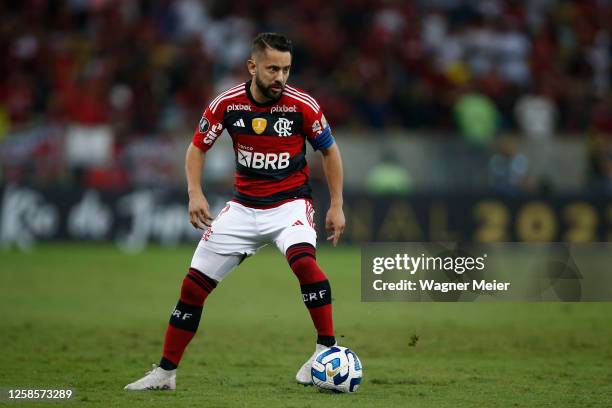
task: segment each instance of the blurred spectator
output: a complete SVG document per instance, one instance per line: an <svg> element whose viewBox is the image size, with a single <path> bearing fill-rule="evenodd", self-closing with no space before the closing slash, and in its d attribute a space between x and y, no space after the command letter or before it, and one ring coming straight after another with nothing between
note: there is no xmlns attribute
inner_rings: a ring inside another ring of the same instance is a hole
<svg viewBox="0 0 612 408"><path fill-rule="evenodd" d="M512 137L505 136L499 139L497 145L497 151L492 157L489 162L489 183L491 188L504 194L514 195L518 194L527 187L528 160L525 155L517 151L516 142Z"/></svg>
<svg viewBox="0 0 612 408"><path fill-rule="evenodd" d="M10 127L10 120L9 116L7 112L1 104L0 107L0 144L2 141L7 135L9 131Z"/></svg>
<svg viewBox="0 0 612 408"><path fill-rule="evenodd" d="M493 101L487 96L474 89L468 91L460 96L454 106L454 112L458 127L465 139L475 144L485 144L493 139L499 127L499 113Z"/></svg>
<svg viewBox="0 0 612 408"><path fill-rule="evenodd" d="M606 137L602 134L593 134L589 139L589 182L591 191L595 193L612 195L612 138Z"/></svg>
<svg viewBox="0 0 612 408"><path fill-rule="evenodd" d="M554 100L543 92L535 94L526 94L520 97L515 106L515 113L516 121L523 134L535 139L542 139L552 137L555 130L558 112Z"/></svg>
<svg viewBox="0 0 612 408"><path fill-rule="evenodd" d="M412 189L412 178L407 169L400 164L393 152L388 151L383 153L380 161L373 167L369 171L366 181L366 191L374 195L383 195L387 194L402 195L407 195Z"/></svg>
<svg viewBox="0 0 612 408"><path fill-rule="evenodd" d="M595 106L592 113L592 120L594 129L598 132L612 140L612 92L606 96L607 97L602 98Z"/></svg>

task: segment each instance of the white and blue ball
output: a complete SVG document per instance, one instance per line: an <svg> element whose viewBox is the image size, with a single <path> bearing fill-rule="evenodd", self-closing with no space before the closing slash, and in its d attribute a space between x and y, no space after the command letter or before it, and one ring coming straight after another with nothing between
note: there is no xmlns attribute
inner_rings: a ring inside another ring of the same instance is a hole
<svg viewBox="0 0 612 408"><path fill-rule="evenodd" d="M313 383L320 388L337 392L350 393L356 391L360 384L362 379L363 371L361 363L356 354L351 350L345 347L334 346L319 353L313 361L311 371Z"/></svg>

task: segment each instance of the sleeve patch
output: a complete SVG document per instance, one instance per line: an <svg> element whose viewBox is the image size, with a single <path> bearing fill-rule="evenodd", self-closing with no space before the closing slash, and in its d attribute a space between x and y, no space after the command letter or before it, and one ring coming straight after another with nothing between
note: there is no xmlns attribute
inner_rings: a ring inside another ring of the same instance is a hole
<svg viewBox="0 0 612 408"><path fill-rule="evenodd" d="M200 121L199 124L199 132L202 133L206 133L208 130L210 126L210 124L207 118L203 116Z"/></svg>

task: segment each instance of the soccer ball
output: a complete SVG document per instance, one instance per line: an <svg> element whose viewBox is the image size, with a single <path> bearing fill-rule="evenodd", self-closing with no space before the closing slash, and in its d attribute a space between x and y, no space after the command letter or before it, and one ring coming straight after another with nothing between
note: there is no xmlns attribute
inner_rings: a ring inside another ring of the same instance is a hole
<svg viewBox="0 0 612 408"><path fill-rule="evenodd" d="M360 360L354 352L345 347L334 346L319 353L313 361L311 371L313 383L319 388L336 392L350 393L356 391L362 379L362 366Z"/></svg>

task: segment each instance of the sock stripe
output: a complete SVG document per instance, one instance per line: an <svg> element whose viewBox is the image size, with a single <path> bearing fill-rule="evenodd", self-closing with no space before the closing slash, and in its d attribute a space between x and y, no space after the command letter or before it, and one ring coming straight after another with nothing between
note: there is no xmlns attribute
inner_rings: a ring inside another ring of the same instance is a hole
<svg viewBox="0 0 612 408"><path fill-rule="evenodd" d="M194 268L190 268L189 271L191 273L207 282L213 289L217 286L218 282L208 276L200 271Z"/></svg>
<svg viewBox="0 0 612 408"><path fill-rule="evenodd" d="M291 257L288 261L290 266L295 262L300 259L306 257L311 257L315 259L314 255L306 253L301 253Z"/></svg>
<svg viewBox="0 0 612 408"><path fill-rule="evenodd" d="M288 248L286 252L289 253L296 250L310 250L314 251L315 249L312 245L304 243L305 244L296 244Z"/></svg>
<svg viewBox="0 0 612 408"><path fill-rule="evenodd" d="M205 274L200 273L194 269L190 269L189 274L188 272L187 276L192 278L192 280L200 282L200 284L207 288L207 291L210 293L216 286L216 282L209 278L204 275Z"/></svg>
<svg viewBox="0 0 612 408"><path fill-rule="evenodd" d="M287 253L286 257L290 259L291 258L298 254L305 253L310 255L314 257L316 257L315 252L314 250L308 248L305 248L301 249L297 249Z"/></svg>
<svg viewBox="0 0 612 408"><path fill-rule="evenodd" d="M287 249L286 253L286 257L288 261L290 266L296 261L306 256L312 257L312 258L316 259L316 250L314 246L310 244L306 243L299 243L291 246Z"/></svg>
<svg viewBox="0 0 612 408"><path fill-rule="evenodd" d="M292 245L287 249L286 253L289 254L296 250L309 250L316 251L315 247L311 244L303 242L304 243L299 243Z"/></svg>
<svg viewBox="0 0 612 408"><path fill-rule="evenodd" d="M199 286L203 287L205 289L210 293L213 289L207 282L198 276L190 273L186 276L189 278L193 281L199 284Z"/></svg>
<svg viewBox="0 0 612 408"><path fill-rule="evenodd" d="M300 246L307 246L313 248L315 247L311 244L307 242L299 242L301 243L297 243L290 246L289 246L288 250L289 249Z"/></svg>
<svg viewBox="0 0 612 408"><path fill-rule="evenodd" d="M206 284L198 280L197 278L190 274L188 274L187 277L189 279L201 288L208 293L209 293L213 290L210 287L206 286Z"/></svg>

